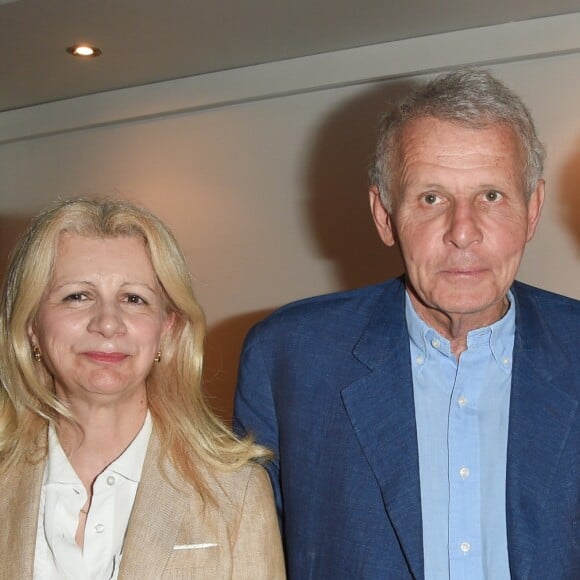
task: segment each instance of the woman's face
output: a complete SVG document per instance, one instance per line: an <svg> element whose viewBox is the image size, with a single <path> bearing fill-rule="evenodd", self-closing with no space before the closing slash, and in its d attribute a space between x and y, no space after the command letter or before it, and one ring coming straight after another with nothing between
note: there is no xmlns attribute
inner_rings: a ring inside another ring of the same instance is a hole
<svg viewBox="0 0 580 580"><path fill-rule="evenodd" d="M143 401L146 396L145 381L154 363L162 336L170 327L173 319L165 314L162 301L162 294L143 241L137 237L93 238L64 233L59 241L53 276L43 297L36 320L29 330L30 340L39 347L43 362L53 376L57 395L61 400L96 402L106 404L135 398Z"/></svg>

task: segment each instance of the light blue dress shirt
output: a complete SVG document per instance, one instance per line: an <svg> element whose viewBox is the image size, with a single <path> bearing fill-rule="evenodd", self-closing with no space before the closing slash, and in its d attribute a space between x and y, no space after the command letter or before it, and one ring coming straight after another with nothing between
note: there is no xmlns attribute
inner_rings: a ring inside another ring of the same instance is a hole
<svg viewBox="0 0 580 580"><path fill-rule="evenodd" d="M507 547L505 497L507 444L512 362L515 327L514 301L510 293L509 300L511 305L505 316L491 326L470 331L467 337L467 348L457 360L451 350L450 342L425 324L417 315L407 295L406 316L409 332L419 457L425 572L425 580L504 580L510 578Z"/></svg>

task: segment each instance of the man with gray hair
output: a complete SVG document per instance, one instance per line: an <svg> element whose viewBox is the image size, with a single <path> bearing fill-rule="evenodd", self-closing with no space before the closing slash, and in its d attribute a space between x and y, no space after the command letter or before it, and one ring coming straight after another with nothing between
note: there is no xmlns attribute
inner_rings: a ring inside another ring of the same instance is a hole
<svg viewBox="0 0 580 580"><path fill-rule="evenodd" d="M486 71L462 70L443 75L415 90L382 120L371 171L370 208L379 235L386 246L398 245L405 267L405 276L369 288L309 299L284 307L253 329L244 344L234 421L239 432L250 432L275 451L276 459L268 466L283 528L289 579L426 579L431 580L580 579L580 380L579 376L580 302L514 281L526 244L534 235L544 199L543 151L527 108L516 95Z"/></svg>

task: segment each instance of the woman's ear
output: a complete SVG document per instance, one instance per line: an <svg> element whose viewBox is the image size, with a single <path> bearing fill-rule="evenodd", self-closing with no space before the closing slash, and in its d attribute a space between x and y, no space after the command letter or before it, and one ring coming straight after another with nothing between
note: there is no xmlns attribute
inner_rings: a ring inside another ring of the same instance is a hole
<svg viewBox="0 0 580 580"><path fill-rule="evenodd" d="M163 322L161 335L164 336L174 325L176 321L176 313L174 312L170 312L165 318Z"/></svg>
<svg viewBox="0 0 580 580"><path fill-rule="evenodd" d="M31 343L31 345L38 345L38 338L34 329L33 323L29 323L27 327L27 334Z"/></svg>

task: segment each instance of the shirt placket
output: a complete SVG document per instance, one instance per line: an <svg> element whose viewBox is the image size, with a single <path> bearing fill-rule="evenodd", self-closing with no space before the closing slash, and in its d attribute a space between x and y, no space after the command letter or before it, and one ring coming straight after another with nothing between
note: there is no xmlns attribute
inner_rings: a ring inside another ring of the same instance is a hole
<svg viewBox="0 0 580 580"><path fill-rule="evenodd" d="M109 471L105 471L96 480L93 487L93 496L85 530L85 541L84 560L87 567L91 572L91 578L111 578L113 569L112 555L114 555L113 544L115 496L117 484L114 474Z"/></svg>
<svg viewBox="0 0 580 580"><path fill-rule="evenodd" d="M487 355L485 349L474 347L464 352L460 357L453 389L449 413L448 444L449 456L449 556L451 580L475 580L482 579L481 564L481 475L480 440L478 410L479 397L483 384Z"/></svg>

